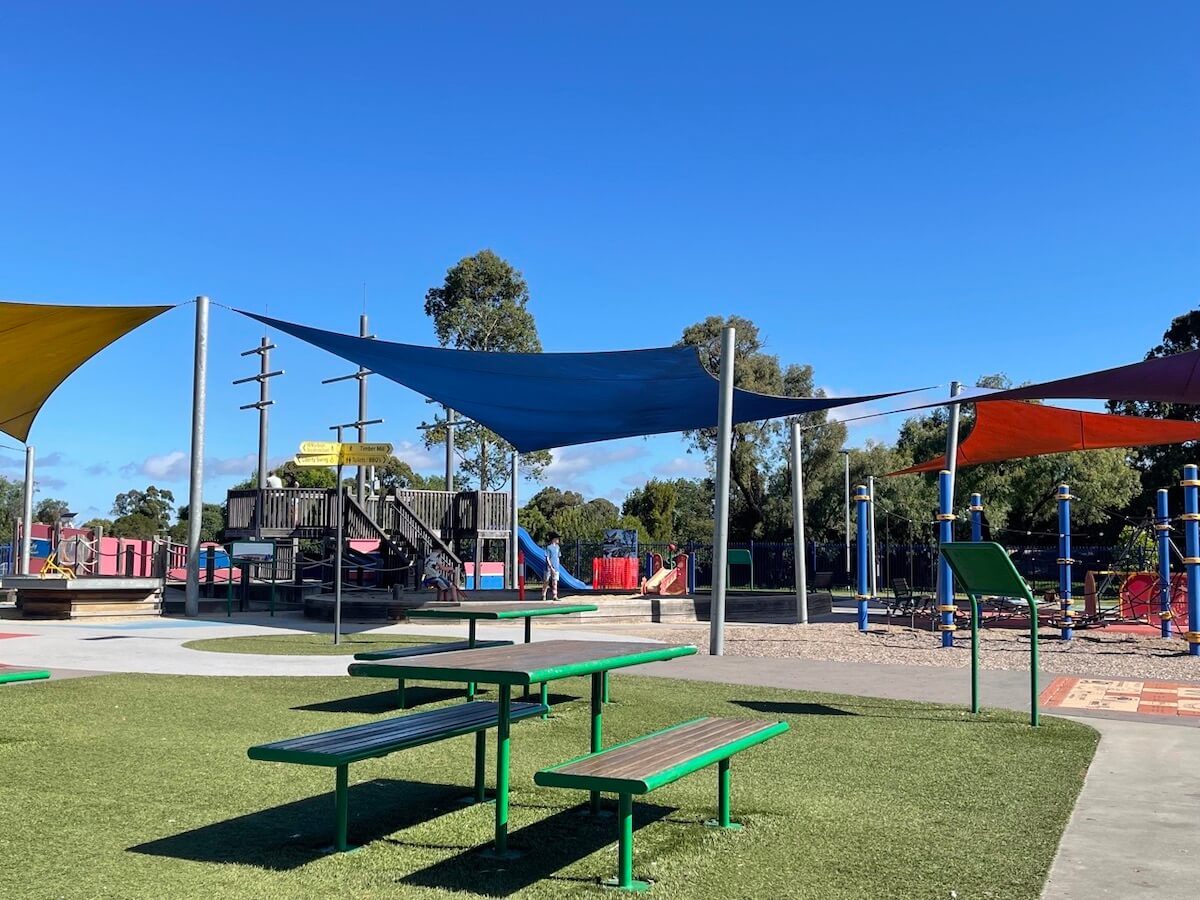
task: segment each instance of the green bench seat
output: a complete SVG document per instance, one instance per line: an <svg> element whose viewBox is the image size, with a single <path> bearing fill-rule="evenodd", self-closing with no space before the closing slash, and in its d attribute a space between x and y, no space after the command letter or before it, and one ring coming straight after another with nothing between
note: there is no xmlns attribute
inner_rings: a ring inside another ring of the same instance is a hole
<svg viewBox="0 0 1200 900"><path fill-rule="evenodd" d="M468 734L476 734L475 783L474 800L484 800L484 768L486 760L485 731L498 725L499 703L475 701L457 705L255 746L247 751L249 758L256 760L335 768L335 851L348 850L348 766L353 763ZM512 703L511 721L542 715L545 709L540 703Z"/></svg>
<svg viewBox="0 0 1200 900"><path fill-rule="evenodd" d="M535 783L542 786L616 793L619 799L618 877L605 883L625 890L644 891L649 885L633 878L632 796L646 794L715 763L718 767L718 818L707 824L728 829L740 829L730 818L730 756L788 730L788 723L707 717L693 720L593 753L582 756L535 774Z"/></svg>
<svg viewBox="0 0 1200 900"><path fill-rule="evenodd" d="M404 647L375 651L364 651L353 655L356 661L368 661L403 658L471 649L477 649L512 645L513 641L503 640L492 640L490 641L461 641ZM398 679L398 704L401 709L407 708L406 683L404 679ZM474 697L474 685L468 685L468 695Z"/></svg>
<svg viewBox="0 0 1200 900"><path fill-rule="evenodd" d="M34 680L50 679L50 672L45 670L28 669L13 667L0 667L0 684Z"/></svg>

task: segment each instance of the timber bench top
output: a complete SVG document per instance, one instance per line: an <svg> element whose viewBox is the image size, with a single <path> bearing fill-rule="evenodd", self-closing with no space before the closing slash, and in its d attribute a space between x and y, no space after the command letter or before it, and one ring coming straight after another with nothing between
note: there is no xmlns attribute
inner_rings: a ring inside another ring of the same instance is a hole
<svg viewBox="0 0 1200 900"><path fill-rule="evenodd" d="M546 786L575 787L620 793L643 794L770 738L789 729L786 722L717 718L701 718L653 733L613 747L575 759L536 774L535 783Z"/></svg>
<svg viewBox="0 0 1200 900"><path fill-rule="evenodd" d="M503 685L528 685L694 654L698 648L690 645L671 645L642 642L569 640L549 640L494 648L476 649L407 658L352 663L348 673L356 676L475 682Z"/></svg>
<svg viewBox="0 0 1200 900"><path fill-rule="evenodd" d="M408 609L404 612L410 618L500 619L555 615L594 611L598 609L597 605L588 603L572 603L553 601L533 602L506 602L484 603L466 602L456 606L444 606Z"/></svg>
<svg viewBox="0 0 1200 900"><path fill-rule="evenodd" d="M376 660L402 658L406 658L431 654L454 652L469 649L479 649L501 646L510 646L514 642L506 640L495 640L493 641L476 641L474 648L471 647L468 641L462 641L406 646L385 650L365 651L354 654L354 660Z"/></svg>
<svg viewBox="0 0 1200 900"><path fill-rule="evenodd" d="M474 701L457 705L250 747L247 754L251 759L323 766L338 766L449 738L472 733L496 726L499 718L499 703L487 701ZM516 720L542 714L546 709L539 703L516 702L511 705L511 720Z"/></svg>

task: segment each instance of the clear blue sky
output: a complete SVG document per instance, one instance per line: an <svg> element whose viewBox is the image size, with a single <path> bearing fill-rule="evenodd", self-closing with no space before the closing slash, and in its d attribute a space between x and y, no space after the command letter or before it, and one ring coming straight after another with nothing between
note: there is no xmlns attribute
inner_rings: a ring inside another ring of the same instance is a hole
<svg viewBox="0 0 1200 900"><path fill-rule="evenodd" d="M827 4L139 4L7 4L0 36L3 138L0 142L0 297L37 302L124 303L184 301L197 295L332 329L353 331L365 292L374 331L386 339L433 343L421 298L459 257L489 246L525 271L546 349L608 349L669 344L697 318L735 312L755 319L783 360L813 363L819 384L839 394L907 387L1002 370L1023 381L1135 361L1197 297L1200 117L1200 7L1193 3ZM178 455L188 450L191 307L164 316L92 361L52 398L31 436L45 460L41 494L62 496L86 516L106 512L116 491L153 482L187 494ZM256 434L249 387L228 386L251 365L237 356L262 334L253 322L213 309L209 435L211 497L251 470ZM354 415L351 385L319 387L319 379L347 371L345 364L284 338L277 356L272 456ZM675 437L586 447L560 455L554 481L615 497L646 474L697 469ZM375 382L371 410L388 421L371 436L408 447L427 408L411 391ZM893 433L892 419L852 430L851 443ZM2 451L0 473L14 474L18 456ZM413 451L418 467L436 471L437 460Z"/></svg>

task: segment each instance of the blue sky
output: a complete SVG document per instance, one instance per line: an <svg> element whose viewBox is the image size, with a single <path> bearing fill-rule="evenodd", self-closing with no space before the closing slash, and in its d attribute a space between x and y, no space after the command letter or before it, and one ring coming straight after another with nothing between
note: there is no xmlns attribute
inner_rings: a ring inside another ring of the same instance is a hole
<svg viewBox="0 0 1200 900"><path fill-rule="evenodd" d="M702 316L737 312L755 320L784 361L813 363L818 383L836 393L889 390L1004 370L1018 381L1060 376L1136 360L1196 298L1200 7L1192 3L821 4L64 4L7 4L1 31L0 297L35 302L176 303L205 292L216 302L351 332L365 300L375 333L392 340L433 343L421 298L459 257L489 246L525 271L544 345L552 351L665 345ZM154 482L184 496L190 386L191 306L154 321L85 366L48 403L31 436L43 459L42 495L62 496L87 516L105 512L117 491ZM256 436L251 386L229 386L252 365L237 354L258 342L261 328L222 309L212 310L208 489L213 497L252 470ZM348 367L289 339L281 339L272 419L273 457L354 416L353 386L318 384ZM694 474L701 466L674 437L565 450L551 475L555 483L615 497L648 474ZM375 380L371 412L388 420L371 437L394 442L422 470L438 469L413 427L430 409L410 391ZM851 443L894 434L894 417L853 429ZM17 474L19 455L0 450L0 474Z"/></svg>

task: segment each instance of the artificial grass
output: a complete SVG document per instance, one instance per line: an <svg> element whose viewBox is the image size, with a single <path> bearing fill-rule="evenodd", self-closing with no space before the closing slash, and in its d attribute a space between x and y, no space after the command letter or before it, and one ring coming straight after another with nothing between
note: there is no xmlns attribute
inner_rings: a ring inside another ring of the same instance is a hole
<svg viewBox="0 0 1200 900"><path fill-rule="evenodd" d="M331 633L260 635L205 639L187 642L182 645L189 649L216 652L279 655L350 655L361 652L456 641L462 639L436 635L384 634L374 632L363 634L343 634L339 644L333 644Z"/></svg>
<svg viewBox="0 0 1200 900"><path fill-rule="evenodd" d="M351 766L351 841L365 845L355 853L322 856L332 825L332 770L249 761L247 746L393 715L394 690L366 679L112 675L4 688L0 748L5 776L0 791L0 897L434 898L456 895L523 898L602 897L595 880L615 874L615 821L578 815L586 794L535 787L532 773L586 750L589 718L585 680L555 681L553 718L514 725L510 844L525 854L514 862L492 862L478 853L491 839L493 807L458 805L471 782L473 741L466 737ZM962 708L617 675L604 717L606 745L702 714L787 719L793 730L733 759L733 814L747 829L734 835L701 827L714 814L716 769L705 770L636 801L635 875L655 881L651 896L666 898L948 898L1037 898L1098 737L1089 727L1050 718L1032 730L1022 714L990 711L973 720ZM413 686L413 701L445 694Z"/></svg>

